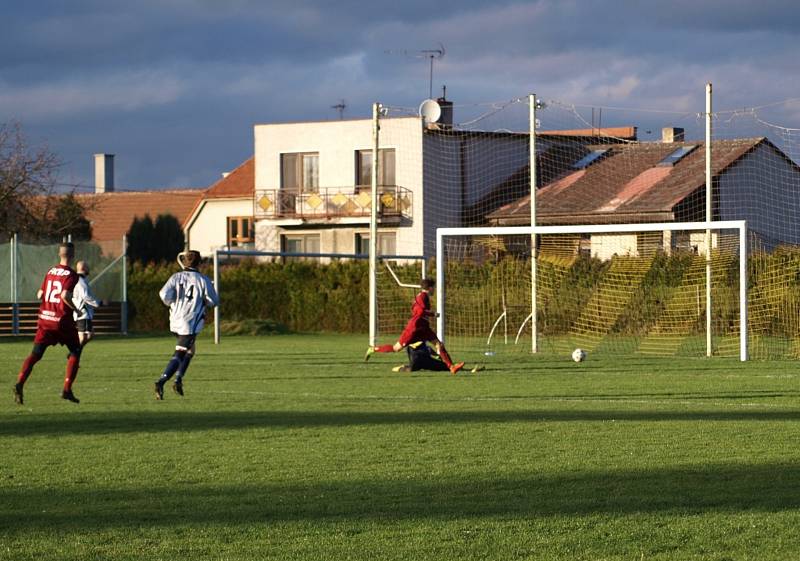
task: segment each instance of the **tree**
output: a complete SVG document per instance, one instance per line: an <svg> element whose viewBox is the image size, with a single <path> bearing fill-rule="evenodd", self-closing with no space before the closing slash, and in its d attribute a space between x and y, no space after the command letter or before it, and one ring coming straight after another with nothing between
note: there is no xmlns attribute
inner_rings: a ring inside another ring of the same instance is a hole
<svg viewBox="0 0 800 561"><path fill-rule="evenodd" d="M127 255L130 260L145 263L153 261L152 257L154 242L154 224L148 213L142 218L135 217L127 233L128 248Z"/></svg>
<svg viewBox="0 0 800 561"><path fill-rule="evenodd" d="M156 241L154 257L156 261L175 261L179 252L183 251L185 244L185 239L184 234L179 222L176 217L170 214L162 214L157 217L154 227L154 237Z"/></svg>
<svg viewBox="0 0 800 561"><path fill-rule="evenodd" d="M57 172L61 164L59 158L45 146L30 147L18 122L0 124L0 237L7 238L16 232L37 239L57 241L70 234L79 239L91 238L91 227L85 216L87 205L78 200L72 193L65 195L57 192Z"/></svg>
<svg viewBox="0 0 800 561"><path fill-rule="evenodd" d="M146 263L170 262L175 260L178 253L184 249L184 235L178 220L172 214L160 214L154 223L150 216L146 215L142 218L134 218L128 233L128 255L129 259Z"/></svg>

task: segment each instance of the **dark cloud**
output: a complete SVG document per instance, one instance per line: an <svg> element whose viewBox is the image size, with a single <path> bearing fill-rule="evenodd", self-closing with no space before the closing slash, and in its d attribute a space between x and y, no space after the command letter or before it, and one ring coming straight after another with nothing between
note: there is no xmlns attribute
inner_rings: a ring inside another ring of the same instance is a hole
<svg viewBox="0 0 800 561"><path fill-rule="evenodd" d="M800 27L800 13L793 2L696 1L642 2L631 0L557 0L530 2L411 1L407 2L323 2L235 0L143 0L121 4L97 0L58 1L47 0L6 7L0 47L0 120L19 119L35 139L45 139L66 161L65 180L91 183L91 153L102 151L118 153L118 180L127 186L205 185L252 154L252 125L257 122L336 118L330 106L344 97L348 116L368 116L372 100L413 107L428 94L428 61L400 52L446 45L447 55L435 65L435 84L447 83L450 95L462 104L508 99L534 91L542 96L590 106L617 105L688 113L703 109L703 83L714 81L717 106L743 107L795 96L798 84L794 47ZM633 113L619 119L635 119L655 130L667 117ZM774 110L774 119L791 121L799 113L796 108Z"/></svg>

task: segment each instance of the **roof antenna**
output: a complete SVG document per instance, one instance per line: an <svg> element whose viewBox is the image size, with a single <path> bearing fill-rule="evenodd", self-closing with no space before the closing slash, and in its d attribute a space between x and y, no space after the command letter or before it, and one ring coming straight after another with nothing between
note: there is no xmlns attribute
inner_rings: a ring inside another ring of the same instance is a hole
<svg viewBox="0 0 800 561"><path fill-rule="evenodd" d="M434 60L442 59L446 52L443 44L439 42L438 44L439 48L433 49L411 50L384 50L385 54L398 54L413 58L422 59L429 59L430 64L429 77L429 94L428 99L432 99Z"/></svg>
<svg viewBox="0 0 800 561"><path fill-rule="evenodd" d="M347 106L345 100L341 98L340 102L334 105L330 106L330 108L337 110L339 114L339 120L343 120L343 115L344 111Z"/></svg>

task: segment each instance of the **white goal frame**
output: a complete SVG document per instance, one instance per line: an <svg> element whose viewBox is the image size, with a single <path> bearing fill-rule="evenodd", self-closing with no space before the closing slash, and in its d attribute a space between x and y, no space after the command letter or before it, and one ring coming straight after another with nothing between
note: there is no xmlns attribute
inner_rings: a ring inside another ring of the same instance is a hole
<svg viewBox="0 0 800 561"><path fill-rule="evenodd" d="M525 235L533 237L542 234L590 234L647 232L662 231L704 230L710 235L711 230L738 230L739 240L739 255L740 357L741 362L748 360L747 333L747 228L745 220L729 221L648 223L611 224L595 225L493 227L437 228L436 241L436 290L438 318L437 323L437 333L440 340L444 342L446 337L446 307L444 242L446 237L501 235ZM531 281L531 324L533 333L531 352L535 354L538 350L538 336L536 319L536 278L535 269ZM710 350L710 332L707 332L707 356L711 356ZM710 290L710 276L705 286ZM707 314L710 314L710 306L707 306ZM706 273L710 275L710 267Z"/></svg>

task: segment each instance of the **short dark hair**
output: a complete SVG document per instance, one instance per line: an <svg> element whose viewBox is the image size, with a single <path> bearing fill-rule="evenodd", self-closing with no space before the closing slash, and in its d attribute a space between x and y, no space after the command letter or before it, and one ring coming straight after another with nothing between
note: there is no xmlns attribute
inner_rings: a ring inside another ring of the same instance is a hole
<svg viewBox="0 0 800 561"><path fill-rule="evenodd" d="M75 247L73 243L71 242L63 242L59 244L59 254L61 254L64 249L68 255L72 257L73 256L74 256L75 251Z"/></svg>
<svg viewBox="0 0 800 561"><path fill-rule="evenodd" d="M197 268L200 264L202 259L201 255L198 251L194 250L188 250L179 254L179 260L185 268ZM183 258L181 261L181 256Z"/></svg>
<svg viewBox="0 0 800 561"><path fill-rule="evenodd" d="M435 282L433 279L429 278L425 278L420 282L420 287L424 290L426 290L435 286Z"/></svg>

